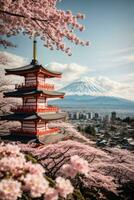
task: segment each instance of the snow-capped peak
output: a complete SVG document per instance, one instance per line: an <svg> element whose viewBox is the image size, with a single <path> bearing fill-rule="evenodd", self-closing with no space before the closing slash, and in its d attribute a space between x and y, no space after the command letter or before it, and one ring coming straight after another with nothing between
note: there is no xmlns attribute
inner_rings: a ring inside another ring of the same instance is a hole
<svg viewBox="0 0 134 200"><path fill-rule="evenodd" d="M101 86L100 81L93 77L89 78L90 77L83 77L81 78L76 80L70 84L61 89L60 90L60 91L64 91L66 94L67 95L82 95L99 96L113 96L108 89Z"/></svg>

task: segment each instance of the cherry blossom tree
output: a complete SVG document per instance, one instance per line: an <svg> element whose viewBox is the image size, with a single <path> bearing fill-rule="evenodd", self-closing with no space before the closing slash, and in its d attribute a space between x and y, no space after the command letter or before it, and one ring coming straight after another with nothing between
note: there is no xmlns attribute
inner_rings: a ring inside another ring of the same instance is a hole
<svg viewBox="0 0 134 200"><path fill-rule="evenodd" d="M84 26L77 21L80 19L84 19L85 15L78 13L77 15L73 15L71 11L69 10L66 11L58 9L56 6L59 0L0 0L0 6L1 4L0 13L1 18L0 23L0 35L9 37L17 35L22 32L27 35L31 38L35 33L35 36L39 36L44 42L44 46L52 50L55 48L58 50L61 50L65 52L69 55L71 55L70 48L66 46L64 40L65 38L74 43L82 45L82 46L89 45L89 42L81 40L74 32L77 29L81 31L84 31ZM4 46L15 46L9 41L1 37L0 44Z"/></svg>
<svg viewBox="0 0 134 200"><path fill-rule="evenodd" d="M66 180L67 178L71 182L76 191L80 191L77 197L70 196L71 200L78 199L83 200L83 196L85 199L104 200L124 200L128 199L129 200L133 199L134 167L134 157L133 153L129 151L116 148L106 148L102 150L96 147L95 144L83 138L79 137L79 133L70 125L63 122L64 126L70 135L74 133L74 137L70 140L62 141L52 144L44 145L32 142L27 143L29 144L24 144L20 142L11 142L16 143L27 156L28 160L34 163L38 163L44 167L46 176L50 178L49 181L53 184L52 180L58 180L57 183L60 187L60 180L66 186L66 182L62 181L62 179L57 179L57 177L62 177ZM50 188L47 195L48 199L52 194L56 194L54 188ZM61 187L59 190L63 196L65 195ZM67 187L64 191L68 191ZM31 178L29 176L28 180ZM71 133L68 131L71 130ZM78 196L82 196L79 198Z"/></svg>
<svg viewBox="0 0 134 200"><path fill-rule="evenodd" d="M116 148L107 148L103 150L96 148L94 144L89 144L86 142L80 142L72 140L65 140L67 141L62 141L55 144L44 145L30 144L28 145L20 144L21 148L25 151L31 153L35 156L38 161L43 165L46 170L46 174L54 179L58 176L64 176L70 179L76 189L79 189L85 199L89 199L89 198L98 200L103 199L113 200L111 199L120 200L133 199L133 188L132 186L134 182L134 158L133 154L129 151ZM80 170L85 171L85 175L79 175L81 174L75 176L75 169L77 165L78 172ZM80 159L74 164L75 159L75 155L79 156L79 157L88 161L88 163L81 161ZM70 164L70 158L73 157L71 160L71 164L73 164L73 168ZM84 163L84 167L80 167L82 162ZM87 166L89 166L89 170L87 173Z"/></svg>
<svg viewBox="0 0 134 200"><path fill-rule="evenodd" d="M66 140L69 138L73 139L71 140L81 141L79 142L84 142L84 143L92 145L96 143L92 141L88 138L83 135L78 131L76 129L73 124L71 124L67 122L59 121L55 121L57 122L53 122L49 123L49 126L50 128L57 127L62 130L63 130L63 134L65 134L68 136L63 139Z"/></svg>
<svg viewBox="0 0 134 200"><path fill-rule="evenodd" d="M9 90L11 83L12 82L6 79L4 79L4 75L2 74L0 74L0 115L7 114L5 113L10 113L10 112L11 107L16 107L14 106L18 105L18 101L16 101L10 98L5 98L3 97L3 93L9 91L10 89ZM11 128L19 126L19 123L15 122L0 121L0 136L6 133L7 134L9 128Z"/></svg>
<svg viewBox="0 0 134 200"><path fill-rule="evenodd" d="M29 155L25 155L17 145L0 143L0 200L15 200L20 199L24 200L25 199L30 200L36 198L42 200L50 200L67 199L73 197L77 197L78 195L82 197L81 193L75 190L70 180L66 178L60 176L53 180L49 177L45 175L45 171L44 167L40 164L35 162L35 159L30 159ZM80 157L75 155L75 156L71 157L70 167L74 169L75 173L74 177L78 173L85 174L85 169L87 174L89 170L88 162ZM63 167L65 169L64 164Z"/></svg>
<svg viewBox="0 0 134 200"><path fill-rule="evenodd" d="M18 99L8 98L4 98L4 97L3 93L5 92L12 91L10 90L14 89L14 81L16 78L17 77L13 76L9 79L9 77L6 77L5 74L4 69L6 66L10 66L14 65L15 62L17 67L18 64L20 63L18 63L12 59L12 53L9 57L8 53L4 52L0 52L0 69L1 67L0 74L0 115L1 115L12 112L10 111L11 107L15 107L20 104L20 101ZM18 122L14 122L0 121L0 136L4 134L7 134L9 128L11 128L19 126L21 124Z"/></svg>

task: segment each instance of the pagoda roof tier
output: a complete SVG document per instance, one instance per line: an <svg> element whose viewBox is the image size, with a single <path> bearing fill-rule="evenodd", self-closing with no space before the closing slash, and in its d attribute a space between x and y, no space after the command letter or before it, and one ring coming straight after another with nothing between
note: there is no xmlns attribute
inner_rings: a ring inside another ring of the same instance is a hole
<svg viewBox="0 0 134 200"><path fill-rule="evenodd" d="M39 95L43 95L47 97L48 98L56 98L58 97L63 98L65 94L65 93L55 91L51 91L45 90L36 89L20 90L20 89L12 92L8 92L4 93L4 97L22 97L26 96Z"/></svg>
<svg viewBox="0 0 134 200"><path fill-rule="evenodd" d="M6 73L6 75L11 75L9 74L16 75L24 76L28 73L32 73L34 72L39 73L39 72L44 74L46 78L48 78L61 77L61 75L62 73L50 70L42 66L42 65L31 63L31 64L21 67L17 68L5 69Z"/></svg>
<svg viewBox="0 0 134 200"><path fill-rule="evenodd" d="M4 120L17 121L28 121L39 120L43 120L47 122L54 120L58 120L62 119L66 117L66 113L62 113L46 114L42 114L34 112L32 113L23 113L19 114L21 113L17 114L17 113L12 114L4 115L0 117L0 120Z"/></svg>

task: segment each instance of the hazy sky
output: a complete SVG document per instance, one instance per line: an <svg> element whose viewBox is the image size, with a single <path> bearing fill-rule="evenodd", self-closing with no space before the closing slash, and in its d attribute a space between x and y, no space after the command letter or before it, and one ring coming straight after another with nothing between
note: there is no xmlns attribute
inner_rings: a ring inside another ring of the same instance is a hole
<svg viewBox="0 0 134 200"><path fill-rule="evenodd" d="M83 39L89 40L92 44L88 47L84 47L72 45L72 51L73 55L69 57L61 51L54 51L48 50L42 46L42 41L38 41L38 59L40 63L45 64L56 63L56 65L63 64L67 67L69 63L69 66L78 68L74 70L77 74L77 69L80 70L82 66L87 71L80 73L79 71L78 76L82 76L86 74L86 76L93 76L97 77L99 76L106 77L110 79L118 82L122 84L131 84L131 88L134 87L134 25L134 0L63 0L62 2L58 3L58 7L66 10L70 9L74 13L81 12L86 14L86 19L81 21L85 25L86 29L84 32L78 32L78 35ZM32 41L27 38L28 37L19 36L11 39L19 46L15 49L7 49L6 51L27 58L29 62L32 57ZM3 48L2 51L5 51ZM133 98L131 95L131 99Z"/></svg>

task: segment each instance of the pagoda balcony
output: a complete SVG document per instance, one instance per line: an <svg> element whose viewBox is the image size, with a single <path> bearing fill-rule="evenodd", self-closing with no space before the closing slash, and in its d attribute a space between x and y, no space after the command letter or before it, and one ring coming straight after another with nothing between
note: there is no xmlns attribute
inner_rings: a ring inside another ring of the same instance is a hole
<svg viewBox="0 0 134 200"><path fill-rule="evenodd" d="M37 135L47 135L57 133L61 132L60 131L60 129L56 127L57 128L52 128L47 130L43 130L31 131L24 130L20 128L16 129L10 129L10 133L12 134L29 135L29 136L32 135L30 136Z"/></svg>
<svg viewBox="0 0 134 200"><path fill-rule="evenodd" d="M15 89L28 89L37 88L47 90L51 91L49 90L52 90L53 92L54 88L54 84L52 84L46 83L42 84L38 82L37 84L32 83L30 84L23 84L25 83L19 84L15 84Z"/></svg>
<svg viewBox="0 0 134 200"><path fill-rule="evenodd" d="M38 105L37 109L35 106L18 106L17 108L13 107L11 107L11 112L44 112L42 113L47 112L45 113L58 112L60 109L58 107L54 106L40 107Z"/></svg>

